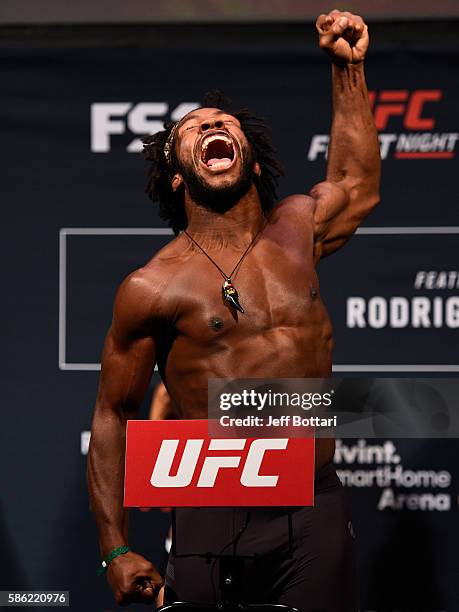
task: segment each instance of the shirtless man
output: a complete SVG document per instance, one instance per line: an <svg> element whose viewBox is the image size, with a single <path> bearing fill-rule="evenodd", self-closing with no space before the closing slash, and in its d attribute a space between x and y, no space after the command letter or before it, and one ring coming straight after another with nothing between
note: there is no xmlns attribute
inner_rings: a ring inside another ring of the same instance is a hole
<svg viewBox="0 0 459 612"><path fill-rule="evenodd" d="M147 157L153 161L149 187L151 197L160 201L160 213L167 218L178 236L142 268L130 275L121 285L116 298L112 323L105 344L89 454L88 473L91 502L99 531L102 559L128 541L126 512L123 508L123 471L126 420L135 418L156 364L178 414L184 419L207 418L207 378L328 377L331 373L333 339L331 325L319 291L316 264L342 246L378 202L380 170L379 147L365 84L363 63L369 40L367 27L361 17L336 10L317 19L318 43L331 56L333 80L333 115L326 181L315 185L307 195L291 195L274 206L275 178L280 168L272 156L273 149L262 125L246 111L230 114L220 107L205 105L145 141ZM321 439L316 444L316 507L295 510L296 559L246 568L248 586L244 596L247 603L264 601L295 606L303 610L356 610L355 554L352 529L342 498L342 491L331 463L334 451L333 441ZM133 551L116 556L107 568L107 577L118 603L151 602L164 582L151 563ZM166 600L214 601L213 580L204 562L173 559L166 581ZM282 548L285 535L283 512L257 509L239 546L248 546L258 539L268 552ZM206 536L219 521L195 515L182 519L199 521L193 530ZM233 524L244 524L244 516L232 516Z"/></svg>

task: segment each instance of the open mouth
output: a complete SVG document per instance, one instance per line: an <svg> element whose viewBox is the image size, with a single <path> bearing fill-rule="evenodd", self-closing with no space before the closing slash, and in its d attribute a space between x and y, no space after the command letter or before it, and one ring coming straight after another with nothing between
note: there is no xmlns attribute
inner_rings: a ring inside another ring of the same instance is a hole
<svg viewBox="0 0 459 612"><path fill-rule="evenodd" d="M204 137L201 143L201 161L209 168L213 170L221 170L229 168L232 164L235 156L233 142L225 133L215 133Z"/></svg>

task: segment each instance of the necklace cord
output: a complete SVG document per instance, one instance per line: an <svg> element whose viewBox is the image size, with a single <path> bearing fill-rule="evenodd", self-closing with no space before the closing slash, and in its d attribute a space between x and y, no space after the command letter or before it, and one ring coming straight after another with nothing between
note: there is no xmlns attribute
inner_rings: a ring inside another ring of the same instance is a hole
<svg viewBox="0 0 459 612"><path fill-rule="evenodd" d="M229 276L225 274L225 273L220 267L212 258L186 230L182 230L187 236L200 250L211 262L219 271L225 279L225 280L230 281L236 272L251 248L254 246L257 240L266 227L267 223L267 219L253 239L249 244Z"/></svg>

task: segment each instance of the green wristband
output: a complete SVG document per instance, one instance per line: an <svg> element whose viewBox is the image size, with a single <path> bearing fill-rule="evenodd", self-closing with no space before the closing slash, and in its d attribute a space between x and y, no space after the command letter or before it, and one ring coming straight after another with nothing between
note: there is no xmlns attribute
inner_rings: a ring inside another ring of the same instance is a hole
<svg viewBox="0 0 459 612"><path fill-rule="evenodd" d="M131 550L129 546L124 545L115 549L106 556L101 562L101 567L97 571L97 575L99 576L105 573L108 567L113 560L117 557L130 551Z"/></svg>

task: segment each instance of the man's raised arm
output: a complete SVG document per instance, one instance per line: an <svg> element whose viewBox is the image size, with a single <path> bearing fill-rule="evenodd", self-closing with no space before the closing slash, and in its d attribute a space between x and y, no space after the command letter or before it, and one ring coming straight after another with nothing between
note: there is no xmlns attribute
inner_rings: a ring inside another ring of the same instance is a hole
<svg viewBox="0 0 459 612"><path fill-rule="evenodd" d="M327 15L321 15L316 22L320 46L332 57L333 89L333 116L328 156L327 176L326 181L318 184L309 193L315 201L314 214L315 248L316 259L331 254L348 240L363 220L379 202L380 152L377 134L370 106L365 80L363 63L369 42L368 29L362 18L347 12L333 11Z"/></svg>
<svg viewBox="0 0 459 612"><path fill-rule="evenodd" d="M126 421L137 415L139 406L148 387L155 361L155 345L152 333L154 305L155 298L148 281L141 270L126 279L119 289L115 303L113 320L104 345L101 374L93 421L88 460L88 480L91 508L94 513L99 533L101 555L103 559L118 547L128 544L128 517L123 505L125 442ZM151 603L163 581L151 563L136 553L129 552L115 557L107 569L107 577L118 603L142 602Z"/></svg>

